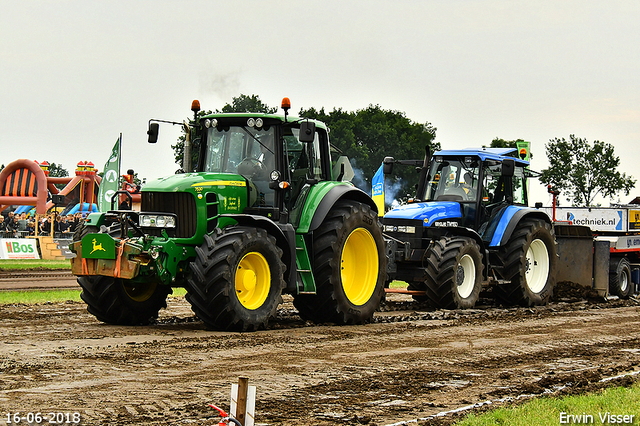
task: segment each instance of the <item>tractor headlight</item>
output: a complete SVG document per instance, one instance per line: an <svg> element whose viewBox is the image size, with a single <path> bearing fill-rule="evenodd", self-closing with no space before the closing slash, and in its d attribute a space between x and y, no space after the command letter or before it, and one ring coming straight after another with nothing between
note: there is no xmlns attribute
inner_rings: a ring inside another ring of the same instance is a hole
<svg viewBox="0 0 640 426"><path fill-rule="evenodd" d="M146 228L176 228L176 221L174 216L165 214L141 214L139 217L139 223L141 227Z"/></svg>

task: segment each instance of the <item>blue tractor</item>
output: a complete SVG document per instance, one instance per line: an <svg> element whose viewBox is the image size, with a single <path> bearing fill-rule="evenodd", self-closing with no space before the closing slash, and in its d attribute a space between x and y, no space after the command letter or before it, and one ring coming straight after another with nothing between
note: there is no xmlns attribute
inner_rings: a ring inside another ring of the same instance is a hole
<svg viewBox="0 0 640 426"><path fill-rule="evenodd" d="M386 175L392 173L394 164L413 165L421 173L415 198L385 214L382 221L387 247L389 281L396 280L406 281L415 300L429 300L436 308L451 309L471 308L475 305L484 284L491 283L495 297L503 304L529 306L545 304L553 294L558 259L553 229L549 218L544 212L527 207L527 178L536 174L528 169L529 163L512 155L516 149L506 148L493 148L437 151L431 156L428 148L424 160L396 160L391 157L384 158L383 169Z"/></svg>

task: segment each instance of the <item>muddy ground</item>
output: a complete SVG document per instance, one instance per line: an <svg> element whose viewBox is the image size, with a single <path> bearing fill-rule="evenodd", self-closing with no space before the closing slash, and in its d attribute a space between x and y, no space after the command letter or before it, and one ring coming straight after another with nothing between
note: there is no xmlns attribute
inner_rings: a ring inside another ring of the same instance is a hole
<svg viewBox="0 0 640 426"><path fill-rule="evenodd" d="M617 384L630 384L640 376L640 306L637 300L596 302L569 295L545 307L508 309L494 306L468 311L437 311L415 304L405 295L389 295L387 303L371 325L355 326L310 325L301 321L287 298L270 330L242 334L206 331L183 298L171 298L156 325L143 327L117 327L99 323L81 303L0 306L0 424L7 424L7 413L80 413L81 425L217 425L210 402L228 409L230 388L242 375L257 387L256 424L269 425L387 425L405 421L414 424L449 424L462 414L437 415L481 402L492 401L475 411L521 402L535 395L581 393ZM622 378L602 381L621 374Z"/></svg>

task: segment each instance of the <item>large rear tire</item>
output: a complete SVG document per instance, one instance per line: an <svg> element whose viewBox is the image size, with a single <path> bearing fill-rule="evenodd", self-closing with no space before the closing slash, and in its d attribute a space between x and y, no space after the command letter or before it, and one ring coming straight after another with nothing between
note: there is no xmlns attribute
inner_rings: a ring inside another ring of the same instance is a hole
<svg viewBox="0 0 640 426"><path fill-rule="evenodd" d="M626 258L612 259L610 264L609 285L609 293L617 296L623 299L630 297L632 285L631 276L631 270L629 261Z"/></svg>
<svg viewBox="0 0 640 426"><path fill-rule="evenodd" d="M276 240L263 229L233 226L205 236L203 245L196 248L196 259L190 263L190 275L187 281L187 298L194 312L205 324L208 328L216 330L251 331L266 327L270 319L275 315L277 307L282 301L281 293L285 285L283 278L286 267L281 260L282 251L276 244Z"/></svg>
<svg viewBox="0 0 640 426"><path fill-rule="evenodd" d="M482 285L483 277L482 273L483 269L482 255L479 246L473 239L464 237L449 237L445 236L433 242L425 254L425 281L427 292L427 296L435 307L446 309L464 309L473 308L478 300Z"/></svg>
<svg viewBox="0 0 640 426"><path fill-rule="evenodd" d="M166 308L166 297L173 292L170 287L153 283L138 283L128 280L104 276L82 276L77 280L82 289L81 298L87 305L87 310L99 320L108 324L121 325L147 325L153 323L157 319L160 309ZM81 241L84 236L90 233L99 233L99 228L94 226L83 226L73 236L73 241Z"/></svg>
<svg viewBox="0 0 640 426"><path fill-rule="evenodd" d="M314 233L313 254L315 261L313 271L316 288L316 295L301 294L294 296L294 305L298 310L302 318L319 323L352 324L362 324L371 320L383 297L387 262L382 234L376 215L368 205L348 200L343 200L336 203L323 222Z"/></svg>
<svg viewBox="0 0 640 426"><path fill-rule="evenodd" d="M499 300L507 304L526 306L545 305L552 296L556 281L557 257L555 239L552 233L550 224L544 221L535 219L524 219L516 227L510 239L505 246L498 251L503 265L497 271L506 282L497 286L496 291Z"/></svg>

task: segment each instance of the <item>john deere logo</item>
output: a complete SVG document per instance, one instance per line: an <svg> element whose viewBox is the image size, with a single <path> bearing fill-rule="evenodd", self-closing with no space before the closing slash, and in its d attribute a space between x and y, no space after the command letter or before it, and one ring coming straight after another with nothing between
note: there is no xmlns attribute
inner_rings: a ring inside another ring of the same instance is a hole
<svg viewBox="0 0 640 426"><path fill-rule="evenodd" d="M82 257L90 259L115 259L115 240L107 234L88 234L83 237L81 242L82 248Z"/></svg>
<svg viewBox="0 0 640 426"><path fill-rule="evenodd" d="M93 247L93 248L91 252L88 254L92 254L97 251L107 251L102 247L102 243L96 244L97 241L94 237L92 241Z"/></svg>

